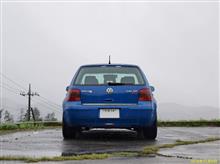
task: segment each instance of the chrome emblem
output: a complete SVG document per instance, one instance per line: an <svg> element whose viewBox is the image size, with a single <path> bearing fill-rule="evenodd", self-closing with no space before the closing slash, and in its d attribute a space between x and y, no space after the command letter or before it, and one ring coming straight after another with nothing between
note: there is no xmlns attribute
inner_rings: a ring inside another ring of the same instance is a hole
<svg viewBox="0 0 220 164"><path fill-rule="evenodd" d="M114 90L112 88L108 88L107 87L106 92L109 94L113 93Z"/></svg>
<svg viewBox="0 0 220 164"><path fill-rule="evenodd" d="M129 93L134 94L138 92L137 90L126 90L126 93Z"/></svg>
<svg viewBox="0 0 220 164"><path fill-rule="evenodd" d="M94 91L90 90L81 90L82 93L92 93Z"/></svg>

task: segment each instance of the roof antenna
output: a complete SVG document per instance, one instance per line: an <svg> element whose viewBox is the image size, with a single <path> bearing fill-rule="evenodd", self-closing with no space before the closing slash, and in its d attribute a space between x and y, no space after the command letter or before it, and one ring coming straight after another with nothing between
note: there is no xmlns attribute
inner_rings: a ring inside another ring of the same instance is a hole
<svg viewBox="0 0 220 164"><path fill-rule="evenodd" d="M107 64L111 64L111 56L109 54L109 63Z"/></svg>

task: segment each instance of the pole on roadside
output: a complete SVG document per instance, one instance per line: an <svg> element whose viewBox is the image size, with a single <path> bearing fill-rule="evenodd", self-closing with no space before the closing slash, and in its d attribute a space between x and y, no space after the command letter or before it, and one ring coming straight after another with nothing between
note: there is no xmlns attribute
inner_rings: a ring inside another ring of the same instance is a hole
<svg viewBox="0 0 220 164"><path fill-rule="evenodd" d="M33 110L33 108L31 106L31 97L34 96L39 96L39 94L35 92L35 93L31 91L31 84L29 84L29 88L27 93L22 92L22 93L19 94L23 96L28 96L28 108L27 113L28 117L27 115L28 119L28 121L30 121L31 115L32 113L32 117L35 122L35 116Z"/></svg>

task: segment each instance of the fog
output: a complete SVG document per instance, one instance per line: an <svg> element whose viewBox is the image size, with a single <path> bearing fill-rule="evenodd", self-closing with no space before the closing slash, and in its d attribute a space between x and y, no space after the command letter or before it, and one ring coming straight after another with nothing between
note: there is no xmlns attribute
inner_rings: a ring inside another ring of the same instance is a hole
<svg viewBox="0 0 220 164"><path fill-rule="evenodd" d="M85 64L104 63L108 63L108 55L111 55L112 63L125 63L138 65L146 74L149 81L156 89L154 94L159 103L173 103L191 106L207 106L218 107L219 93L219 16L218 2L182 2L178 1L168 2L84 2L17 2L3 1L1 10L2 26L2 51L1 72L8 77L27 88L30 82L32 85L33 91L60 105L65 95L65 88L70 82L74 74L79 66ZM2 95L1 100L1 107L7 107L14 110L19 105L26 105L27 99L1 88ZM3 77L1 77L4 83L10 83ZM19 88L16 92L20 92Z"/></svg>

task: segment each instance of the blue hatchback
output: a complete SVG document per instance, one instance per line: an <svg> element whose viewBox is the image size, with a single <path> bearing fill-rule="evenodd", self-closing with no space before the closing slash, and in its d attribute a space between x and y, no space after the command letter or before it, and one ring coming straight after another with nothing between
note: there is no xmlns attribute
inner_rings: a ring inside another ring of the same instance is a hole
<svg viewBox="0 0 220 164"><path fill-rule="evenodd" d="M92 128L117 128L134 130L142 134L147 139L155 139L157 135L157 105L152 93L154 91L154 87L150 86L144 74L137 65L113 64L97 64L95 65L87 65L81 66L74 76L70 85L66 88L67 94L63 104L63 136L65 139L70 138L75 138L77 133L83 130L88 130Z"/></svg>

